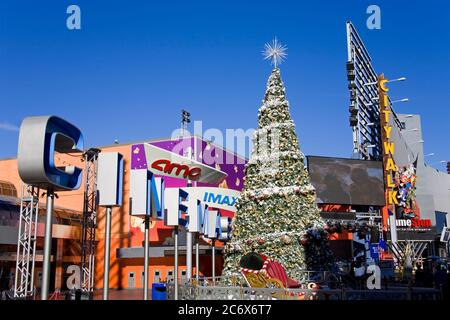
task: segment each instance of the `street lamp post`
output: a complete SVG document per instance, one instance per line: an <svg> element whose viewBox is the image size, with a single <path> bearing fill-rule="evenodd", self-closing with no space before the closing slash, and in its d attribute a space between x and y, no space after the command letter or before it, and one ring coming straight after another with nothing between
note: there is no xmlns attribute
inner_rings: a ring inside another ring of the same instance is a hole
<svg viewBox="0 0 450 320"><path fill-rule="evenodd" d="M409 102L409 98L402 98L404 99L400 99L392 101L391 100L391 104L400 103L402 103Z"/></svg>
<svg viewBox="0 0 450 320"><path fill-rule="evenodd" d="M389 80L385 82L388 83L400 81L404 81L408 78L404 77L400 77L400 78ZM378 81L374 81L376 82L365 83L364 86L367 86L374 85L378 84Z"/></svg>
<svg viewBox="0 0 450 320"><path fill-rule="evenodd" d="M415 129L402 130L400 131L402 134L412 132L416 132L420 130L417 128L413 128Z"/></svg>

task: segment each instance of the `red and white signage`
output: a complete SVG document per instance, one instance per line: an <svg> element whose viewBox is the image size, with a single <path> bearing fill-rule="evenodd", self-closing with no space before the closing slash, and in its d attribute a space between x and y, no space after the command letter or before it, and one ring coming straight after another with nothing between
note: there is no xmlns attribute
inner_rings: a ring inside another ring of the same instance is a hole
<svg viewBox="0 0 450 320"><path fill-rule="evenodd" d="M147 162L147 169L154 173L154 174L178 178L212 184L219 184L227 177L226 173L222 171L188 158L155 146L147 143L144 145Z"/></svg>

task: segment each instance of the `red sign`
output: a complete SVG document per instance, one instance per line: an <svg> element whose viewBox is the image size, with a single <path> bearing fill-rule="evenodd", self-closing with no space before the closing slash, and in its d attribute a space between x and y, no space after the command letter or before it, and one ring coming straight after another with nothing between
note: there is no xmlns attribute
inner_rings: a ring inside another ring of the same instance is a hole
<svg viewBox="0 0 450 320"><path fill-rule="evenodd" d="M177 177L182 175L185 179L187 178L191 180L196 180L200 176L201 172L201 168L195 167L190 168L188 165L184 165L176 163L172 163L169 159L161 159L153 162L151 166L154 169L170 175L171 174L175 174ZM175 173L172 172L175 170Z"/></svg>
<svg viewBox="0 0 450 320"><path fill-rule="evenodd" d="M430 219L422 219L415 218L411 219L397 219L396 222L396 226L400 228L430 228L432 227L432 223ZM389 220L388 223L389 225Z"/></svg>
<svg viewBox="0 0 450 320"><path fill-rule="evenodd" d="M412 219L412 227L414 228L418 228L423 227L428 228L432 226L431 220L429 219Z"/></svg>

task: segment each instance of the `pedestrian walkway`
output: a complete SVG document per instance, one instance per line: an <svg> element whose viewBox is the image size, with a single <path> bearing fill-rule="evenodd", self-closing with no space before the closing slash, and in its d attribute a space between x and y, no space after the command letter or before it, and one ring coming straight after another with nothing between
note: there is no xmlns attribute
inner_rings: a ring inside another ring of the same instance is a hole
<svg viewBox="0 0 450 320"><path fill-rule="evenodd" d="M143 289L124 289L122 290L109 290L109 300L143 300ZM103 298L103 290L95 290L94 293L94 300L102 300ZM151 290L149 290L149 299L151 299Z"/></svg>

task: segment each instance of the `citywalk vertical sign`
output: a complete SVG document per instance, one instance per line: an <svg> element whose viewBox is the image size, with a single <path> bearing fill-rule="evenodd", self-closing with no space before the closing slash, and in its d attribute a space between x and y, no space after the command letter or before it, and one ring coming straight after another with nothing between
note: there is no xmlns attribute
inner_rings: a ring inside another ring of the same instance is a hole
<svg viewBox="0 0 450 320"><path fill-rule="evenodd" d="M380 111L380 116L381 136L383 155L383 162L385 182L386 207L383 211L383 219L386 232L388 224L389 225L392 243L397 242L396 221L396 205L398 205L398 200L396 186L393 178L398 170L398 169L394 162L395 144L391 136L392 130L393 116L388 94L389 89L387 86L388 81L382 73L378 78L378 87Z"/></svg>

